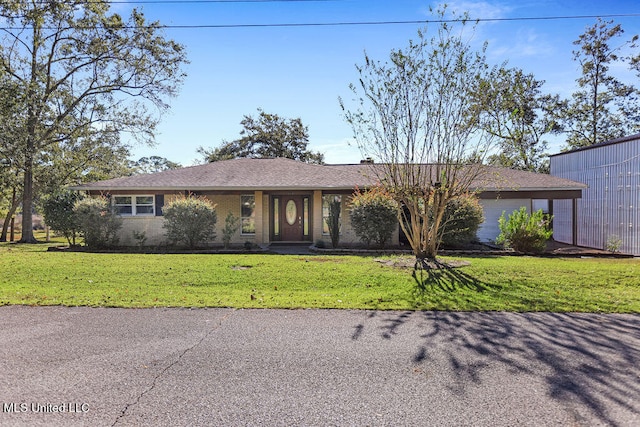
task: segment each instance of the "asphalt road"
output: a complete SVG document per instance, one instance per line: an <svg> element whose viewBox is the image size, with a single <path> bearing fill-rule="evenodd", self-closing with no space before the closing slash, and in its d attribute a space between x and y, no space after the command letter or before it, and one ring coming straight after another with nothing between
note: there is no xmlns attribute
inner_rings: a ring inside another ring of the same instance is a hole
<svg viewBox="0 0 640 427"><path fill-rule="evenodd" d="M205 425L228 426L343 426L640 426L640 315L620 315L339 311L333 310L126 309L0 306L0 425L183 426Z"/></svg>

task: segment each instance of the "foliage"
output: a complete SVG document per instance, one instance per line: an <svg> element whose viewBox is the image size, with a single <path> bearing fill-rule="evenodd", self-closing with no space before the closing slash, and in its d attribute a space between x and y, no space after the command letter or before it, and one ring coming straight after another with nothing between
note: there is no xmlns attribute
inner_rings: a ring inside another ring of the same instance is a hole
<svg viewBox="0 0 640 427"><path fill-rule="evenodd" d="M222 231L223 237L222 237L224 248L228 248L231 240L233 236L238 230L240 226L240 218L235 216L232 212L229 212L225 219L225 225Z"/></svg>
<svg viewBox="0 0 640 427"><path fill-rule="evenodd" d="M240 132L241 138L230 142L223 142L221 146L213 149L206 149L201 147L197 150L204 157L207 162L247 157L252 158L272 158L279 157L292 159L310 163L322 164L324 160L323 153L313 152L307 149L309 139L308 128L304 126L300 118L292 119L286 119L274 114L269 114L258 108L259 116L256 120L253 116L245 115L241 123L244 129Z"/></svg>
<svg viewBox="0 0 640 427"><path fill-rule="evenodd" d="M7 241L7 235L11 220L20 206L21 192L21 186L20 182L24 179L21 172L21 154L18 149L18 136L17 131L22 123L20 102L22 94L19 86L12 81L0 65L0 120L1 124L0 129L0 218L4 219L0 236L0 241Z"/></svg>
<svg viewBox="0 0 640 427"><path fill-rule="evenodd" d="M78 227L84 239L85 245L92 248L105 248L115 246L118 242L117 234L122 225L122 219L116 215L111 207L109 198L104 197L88 197L76 201L74 205L73 212L77 220Z"/></svg>
<svg viewBox="0 0 640 427"><path fill-rule="evenodd" d="M606 250L612 253L616 253L620 252L623 242L621 238L616 235L612 235L607 238L606 245Z"/></svg>
<svg viewBox="0 0 640 427"><path fill-rule="evenodd" d="M145 246L147 239L146 232L144 231L133 230L132 233L133 238L136 242L138 248L142 248Z"/></svg>
<svg viewBox="0 0 640 427"><path fill-rule="evenodd" d="M181 197L173 200L166 205L163 209L164 225L167 239L174 245L181 244L190 248L194 248L216 238L215 227L217 220L217 215L215 207L210 201L203 197L198 197L190 195L187 197Z"/></svg>
<svg viewBox="0 0 640 427"><path fill-rule="evenodd" d="M350 85L357 108L349 110L345 102L341 100L346 120L352 127L356 141L364 157L370 157L381 163L372 165L370 173L379 179L380 184L402 208L400 224L418 260L435 258L438 250L440 226L446 205L449 199L465 193L480 170L480 163L490 148L491 136L479 126L481 108L471 95L479 90L478 85L488 72L485 54L486 44L480 52L472 50L470 42L462 37L467 33L468 15L453 23L445 18L446 8L438 11L440 26L429 34L436 34L428 40L425 31L419 31L417 42L411 41L405 50L392 50L388 62L380 63L365 56L365 64L357 67L360 85Z"/></svg>
<svg viewBox="0 0 640 427"><path fill-rule="evenodd" d="M76 237L79 230L79 222L74 212L74 208L77 201L81 200L83 197L80 193L68 190L65 190L48 196L43 203L43 213L46 224L52 229L62 234L67 240L70 245L76 245Z"/></svg>
<svg viewBox="0 0 640 427"><path fill-rule="evenodd" d="M545 250L547 240L551 238L553 231L550 226L551 218L546 217L542 210L538 210L530 215L527 211L526 207L522 207L505 218L505 213L504 211L499 219L500 234L496 241L519 252L530 253L539 253Z"/></svg>
<svg viewBox="0 0 640 427"><path fill-rule="evenodd" d="M633 259L500 257L474 257L457 259L471 264L443 272L437 283L421 296L416 294L414 280L401 268L389 267L378 261L397 263L405 257L314 256L249 254L234 255L188 254L173 254L169 263L165 257L151 254L76 253L48 252L45 244L19 246L3 243L0 248L0 304L132 307L334 308L343 309L500 311L591 312L640 312L640 288L636 285L640 272L640 261ZM455 260L444 256L443 261Z"/></svg>
<svg viewBox="0 0 640 427"><path fill-rule="evenodd" d="M183 77L180 67L186 62L184 47L164 38L161 24L146 21L142 13L134 8L128 19L109 13L110 3L102 0L87 2L53 0L44 2L1 2L0 7L3 29L0 39L0 78L14 91L17 104L11 115L13 136L8 158L22 177L21 191L24 210L21 242L35 242L32 230L32 208L39 191L51 190L66 184L92 178L92 171L107 172L115 166L124 166L129 146L120 139L121 133L129 133L141 141L152 142L159 114L167 109L166 98L174 96Z"/></svg>
<svg viewBox="0 0 640 427"><path fill-rule="evenodd" d="M614 25L613 21L604 21L600 19L592 26L587 28L574 43L578 48L573 51L574 60L580 65L581 75L577 80L578 90L572 94L572 98L566 101L560 111L560 117L564 129L568 134L567 143L570 149L592 145L601 142L635 133L640 129L640 103L638 90L632 84L625 84L610 73L610 69L624 59L620 57L620 53L637 40L637 36L616 46L612 46L611 42L623 35L624 31L620 25ZM629 66L634 69L634 62L631 58Z"/></svg>
<svg viewBox="0 0 640 427"><path fill-rule="evenodd" d="M499 67L492 70L490 75L480 81L480 89L471 94L481 111L481 124L487 132L497 137L500 149L499 153L489 157L490 163L514 169L538 172L545 172L548 168L548 162L545 151L549 144L542 138L547 134L559 131L559 127L549 111L559 104L558 96L545 95L541 91L544 81L536 80L532 74L525 74L521 69Z"/></svg>
<svg viewBox="0 0 640 427"><path fill-rule="evenodd" d="M327 224L333 248L337 248L339 244L341 225L341 199L335 199L328 202L328 213Z"/></svg>
<svg viewBox="0 0 640 427"><path fill-rule="evenodd" d="M442 222L441 233L442 245L450 247L463 245L471 242L477 239L477 231L484 220L483 210L477 198L471 194L467 194L449 200L446 206Z"/></svg>
<svg viewBox="0 0 640 427"><path fill-rule="evenodd" d="M163 157L157 156L151 156L149 157L143 157L136 161L129 161L130 175L145 174L154 173L169 170L181 168L181 164L169 160Z"/></svg>
<svg viewBox="0 0 640 427"><path fill-rule="evenodd" d="M398 224L398 204L381 187L375 187L365 193L358 190L353 195L350 206L350 218L352 227L357 237L368 247L372 241L382 248L390 240L393 233L397 228Z"/></svg>

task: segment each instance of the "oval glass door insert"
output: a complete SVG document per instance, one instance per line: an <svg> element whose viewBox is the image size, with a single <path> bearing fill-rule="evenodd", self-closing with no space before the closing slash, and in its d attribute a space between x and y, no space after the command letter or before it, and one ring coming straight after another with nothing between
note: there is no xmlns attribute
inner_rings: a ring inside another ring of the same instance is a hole
<svg viewBox="0 0 640 427"><path fill-rule="evenodd" d="M297 211L296 204L294 200L289 200L286 205L285 212L286 219L287 223L291 226L295 224L297 217Z"/></svg>

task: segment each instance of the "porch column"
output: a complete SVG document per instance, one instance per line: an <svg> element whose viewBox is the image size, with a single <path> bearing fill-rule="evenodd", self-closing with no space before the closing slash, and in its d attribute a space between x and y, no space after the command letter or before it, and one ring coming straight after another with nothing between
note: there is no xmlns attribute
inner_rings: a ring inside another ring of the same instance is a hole
<svg viewBox="0 0 640 427"><path fill-rule="evenodd" d="M254 217L255 225L255 243L260 244L264 243L263 228L263 192L257 190L254 192L255 204L255 219ZM268 218L268 215L265 216Z"/></svg>
<svg viewBox="0 0 640 427"><path fill-rule="evenodd" d="M577 247L578 241L578 199L574 198L573 200L572 198L572 245Z"/></svg>
<svg viewBox="0 0 640 427"><path fill-rule="evenodd" d="M312 236L314 242L323 238L322 231L322 190L314 190L313 194L312 211Z"/></svg>

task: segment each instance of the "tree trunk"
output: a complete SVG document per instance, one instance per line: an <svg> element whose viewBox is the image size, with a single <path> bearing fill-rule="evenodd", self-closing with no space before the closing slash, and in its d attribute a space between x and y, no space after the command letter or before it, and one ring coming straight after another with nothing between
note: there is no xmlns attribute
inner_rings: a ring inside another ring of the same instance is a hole
<svg viewBox="0 0 640 427"><path fill-rule="evenodd" d="M11 206L4 221L2 231L0 235L0 242L7 242L7 235L11 220L15 213L19 205L18 203L16 190L14 186L12 197L12 201Z"/></svg>
<svg viewBox="0 0 640 427"><path fill-rule="evenodd" d="M22 202L22 235L18 243L38 243L33 234L33 219L32 215L33 203L33 170L32 159L27 159L24 172L24 184Z"/></svg>
<svg viewBox="0 0 640 427"><path fill-rule="evenodd" d="M29 88L27 92L27 119L26 148L24 166L24 172L22 202L22 236L18 243L37 243L33 233L33 220L32 216L34 187L33 189L33 178L34 158L36 155L36 129L38 121L38 112L42 107L39 103L35 88L38 86L38 50L43 41L41 35L42 24L34 24L31 57L31 75Z"/></svg>

